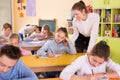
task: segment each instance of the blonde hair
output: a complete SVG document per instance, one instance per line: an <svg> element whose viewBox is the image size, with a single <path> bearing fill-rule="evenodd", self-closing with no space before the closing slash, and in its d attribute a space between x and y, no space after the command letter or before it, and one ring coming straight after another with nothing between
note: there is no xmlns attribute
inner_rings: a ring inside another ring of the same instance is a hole
<svg viewBox="0 0 120 80"><path fill-rule="evenodd" d="M9 40L12 39L18 39L19 43L20 42L20 38L17 33L12 33L9 38Z"/></svg>

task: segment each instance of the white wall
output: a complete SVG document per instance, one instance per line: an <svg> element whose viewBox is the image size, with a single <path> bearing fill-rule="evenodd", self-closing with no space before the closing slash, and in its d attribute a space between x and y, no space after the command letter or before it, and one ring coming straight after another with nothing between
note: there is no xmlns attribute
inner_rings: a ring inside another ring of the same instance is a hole
<svg viewBox="0 0 120 80"><path fill-rule="evenodd" d="M11 16L12 18L11 11L11 2L10 1L12 0L0 0L0 34L2 32L2 28L4 23L10 23L11 25L12 21Z"/></svg>
<svg viewBox="0 0 120 80"><path fill-rule="evenodd" d="M34 17L30 17L26 16L22 18L21 19L18 15L17 8L16 0L14 2L14 15L15 13L14 18L15 33L16 31L17 33L19 29L27 24L38 24L38 20L39 18L44 19L51 19L56 18L58 22L58 26L67 26L67 21L66 21L69 17L69 15L72 5L76 2L80 0L36 0L36 16ZM92 3L90 2L93 0L83 0L87 5Z"/></svg>

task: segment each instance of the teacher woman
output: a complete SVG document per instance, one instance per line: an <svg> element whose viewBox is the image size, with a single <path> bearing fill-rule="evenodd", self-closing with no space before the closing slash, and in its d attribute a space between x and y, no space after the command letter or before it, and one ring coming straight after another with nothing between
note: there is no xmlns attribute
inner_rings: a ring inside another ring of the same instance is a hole
<svg viewBox="0 0 120 80"><path fill-rule="evenodd" d="M87 11L85 3L82 1L80 1L76 3L72 6L72 12L74 16L73 23L73 30L74 30L72 38L72 42L75 43L75 46L77 50L77 52L87 52L85 51L89 52L92 48L93 47L98 36L99 23L100 19L99 15L95 13L88 13L88 11Z"/></svg>

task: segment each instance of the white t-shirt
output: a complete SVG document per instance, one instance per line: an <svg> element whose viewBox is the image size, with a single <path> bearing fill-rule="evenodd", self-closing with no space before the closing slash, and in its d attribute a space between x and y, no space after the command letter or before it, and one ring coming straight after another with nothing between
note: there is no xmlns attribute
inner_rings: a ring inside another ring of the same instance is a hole
<svg viewBox="0 0 120 80"><path fill-rule="evenodd" d="M77 75L83 75L92 74L92 69L93 71L93 73L105 73L106 72L106 68L110 69L109 70L117 72L119 75L120 77L120 65L118 64L117 64L110 59L99 66L95 67L93 67L89 64L88 57L89 56L85 55L83 56L82 56L77 59L70 65L69 65L61 72L60 77L62 80L70 80L71 76L74 75L75 72L77 72Z"/></svg>
<svg viewBox="0 0 120 80"><path fill-rule="evenodd" d="M73 34L72 39L71 39L73 43L74 43L77 38L78 38L80 32L82 34L86 37L90 37L90 39L87 52L89 52L92 48L93 47L98 36L98 31L100 18L98 14L94 13L88 13L88 16L86 20L84 21L80 21L74 18L73 23L73 30L74 30Z"/></svg>
<svg viewBox="0 0 120 80"><path fill-rule="evenodd" d="M28 26L25 26L20 29L19 33L22 33L24 37L26 34L30 34L34 32L34 30L35 26L30 26L32 25Z"/></svg>

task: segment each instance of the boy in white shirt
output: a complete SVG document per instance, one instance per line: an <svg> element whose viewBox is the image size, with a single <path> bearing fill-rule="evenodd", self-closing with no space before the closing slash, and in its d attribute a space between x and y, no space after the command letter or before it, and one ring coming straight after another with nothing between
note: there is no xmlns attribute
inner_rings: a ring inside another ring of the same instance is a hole
<svg viewBox="0 0 120 80"><path fill-rule="evenodd" d="M69 65L61 72L60 77L63 80L97 80L102 77L115 78L119 78L120 76L120 65L119 65L115 63L109 58L110 54L110 49L108 45L107 45L105 41L100 41L102 42L97 43L93 48L90 53L80 57L76 60L70 65ZM77 72L77 75L75 75L75 72ZM107 70L109 71L106 71Z"/></svg>

